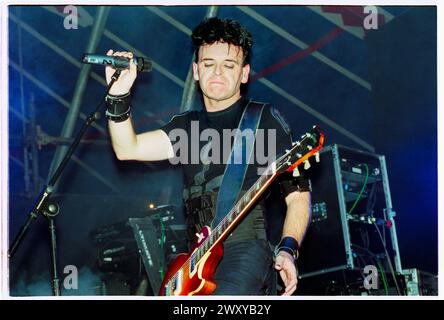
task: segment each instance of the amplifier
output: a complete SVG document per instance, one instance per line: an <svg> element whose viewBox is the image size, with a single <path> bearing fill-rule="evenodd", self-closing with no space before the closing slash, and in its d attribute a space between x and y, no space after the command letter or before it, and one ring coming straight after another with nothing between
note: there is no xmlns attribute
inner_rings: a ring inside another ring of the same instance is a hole
<svg viewBox="0 0 444 320"><path fill-rule="evenodd" d="M312 168L307 171L312 183L312 220L301 248L298 263L300 277L305 278L337 271L358 269L362 271L365 266L371 265L401 274L402 269L400 260L394 219L395 213L392 208L390 193L384 156L333 144L324 148L321 152L320 163L313 164Z"/></svg>

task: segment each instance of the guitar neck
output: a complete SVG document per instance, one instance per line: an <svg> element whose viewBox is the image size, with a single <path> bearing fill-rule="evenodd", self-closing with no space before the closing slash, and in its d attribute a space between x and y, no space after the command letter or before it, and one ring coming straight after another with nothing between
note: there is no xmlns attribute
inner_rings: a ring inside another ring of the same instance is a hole
<svg viewBox="0 0 444 320"><path fill-rule="evenodd" d="M275 169L274 163L267 168L267 169L251 187L243 195L217 226L213 229L210 235L199 247L193 254L194 257L198 262L212 246L225 239L243 217L248 213L250 208L254 205L256 201L263 193L279 174Z"/></svg>
<svg viewBox="0 0 444 320"><path fill-rule="evenodd" d="M240 199L224 218L212 231L209 237L204 240L193 254L192 258L197 259L194 261L199 261L213 246L219 242L224 240L239 222L243 216L247 214L249 210L257 200L274 180L277 176L283 172L282 168L293 171L301 163L306 160L312 155L320 150L323 144L323 133L316 134L318 129L314 128L312 133L304 135L302 141L294 143L292 149L287 151L286 153L271 164L245 194ZM293 161L294 154L296 161Z"/></svg>

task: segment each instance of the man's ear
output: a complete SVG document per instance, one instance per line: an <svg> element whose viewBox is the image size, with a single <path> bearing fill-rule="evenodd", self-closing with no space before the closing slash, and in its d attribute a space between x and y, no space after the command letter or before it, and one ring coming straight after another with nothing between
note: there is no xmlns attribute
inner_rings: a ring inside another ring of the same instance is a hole
<svg viewBox="0 0 444 320"><path fill-rule="evenodd" d="M247 83L249 78L250 70L250 64L246 64L246 65L242 67L242 76L241 83Z"/></svg>
<svg viewBox="0 0 444 320"><path fill-rule="evenodd" d="M198 66L196 62L193 62L192 64L193 72L193 76L194 80L199 81L198 68Z"/></svg>

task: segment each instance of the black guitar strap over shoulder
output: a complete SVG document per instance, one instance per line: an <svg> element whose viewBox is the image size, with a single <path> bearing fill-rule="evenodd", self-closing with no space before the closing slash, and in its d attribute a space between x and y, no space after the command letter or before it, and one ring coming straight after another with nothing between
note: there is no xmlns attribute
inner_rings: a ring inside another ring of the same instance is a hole
<svg viewBox="0 0 444 320"><path fill-rule="evenodd" d="M248 166L252 159L257 129L259 125L263 109L266 104L255 102L250 100L245 108L234 138L234 142L228 162L225 169L218 195L215 216L211 227L215 228L224 218L237 201L244 181Z"/></svg>

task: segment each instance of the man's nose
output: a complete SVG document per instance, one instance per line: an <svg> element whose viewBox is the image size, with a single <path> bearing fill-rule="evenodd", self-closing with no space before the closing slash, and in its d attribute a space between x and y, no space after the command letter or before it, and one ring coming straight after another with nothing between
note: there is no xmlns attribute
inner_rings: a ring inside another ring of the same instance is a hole
<svg viewBox="0 0 444 320"><path fill-rule="evenodd" d="M215 74L218 75L222 75L222 69L221 65L216 64L214 71Z"/></svg>

